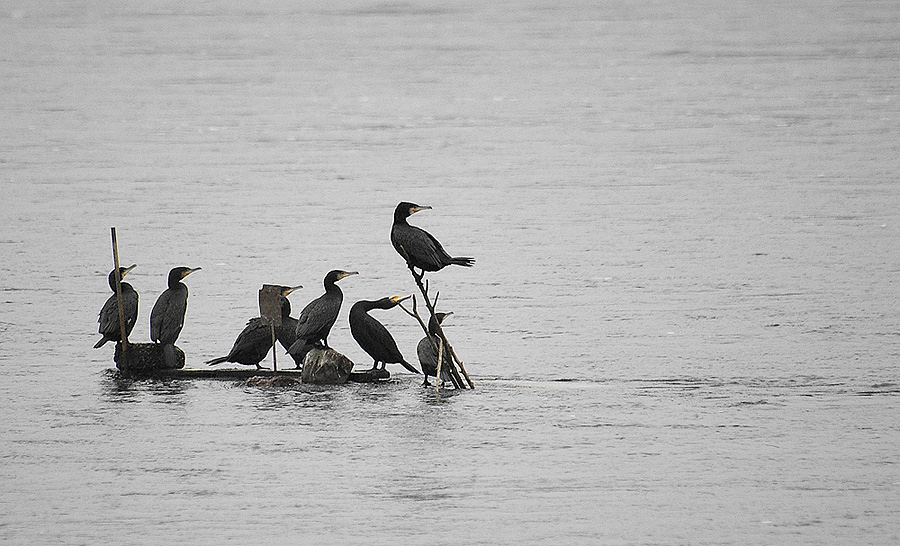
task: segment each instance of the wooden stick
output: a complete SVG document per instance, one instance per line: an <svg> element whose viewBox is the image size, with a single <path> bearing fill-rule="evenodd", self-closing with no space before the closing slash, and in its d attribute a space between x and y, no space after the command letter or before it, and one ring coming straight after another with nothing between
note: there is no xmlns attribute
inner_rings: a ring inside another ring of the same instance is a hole
<svg viewBox="0 0 900 546"><path fill-rule="evenodd" d="M123 303L121 292L121 276L119 270L119 261L117 243L116 228L111 226L111 232L113 255L114 261L115 283L119 322L122 351L123 356L127 348L127 334L125 326Z"/></svg>
<svg viewBox="0 0 900 546"><path fill-rule="evenodd" d="M443 331L441 326L435 317L435 308L428 296L428 288L422 282L424 275L424 269L420 275L416 273L414 268L407 258L407 264L410 271L425 300L426 305L429 311L431 318L435 319L438 334L444 342L457 364L463 367L461 363ZM465 377L470 388L474 389L474 384L463 368ZM451 376L455 373L461 384L462 382L454 366L451 366ZM401 249L406 255L405 249L401 245ZM408 255L403 257L408 258ZM429 282L426 280L426 284Z"/></svg>
<svg viewBox="0 0 900 546"><path fill-rule="evenodd" d="M417 309L416 296L414 295L412 296L413 308L412 312L409 310L401 303L398 304L406 313L416 319L419 323L427 337L428 333L427 327L424 322L418 314Z"/></svg>
<svg viewBox="0 0 900 546"><path fill-rule="evenodd" d="M416 296L414 294L412 298L413 303L413 307L412 311L408 310L402 303L399 304L401 308L408 314L417 320L425 333L434 351L438 352L439 348L433 336L430 335L424 322L418 313ZM450 374L451 382L455 389L465 388L463 382L458 373L453 366L451 361ZM440 376L436 376L436 381L440 381ZM443 343L439 337L438 340Z"/></svg>
<svg viewBox="0 0 900 546"><path fill-rule="evenodd" d="M272 343L273 365L273 371L277 373L277 359L276 355L277 351L276 346L276 340L275 327L274 322L270 322L271 334Z"/></svg>
<svg viewBox="0 0 900 546"><path fill-rule="evenodd" d="M441 377L442 368L443 352L444 345L443 340L439 340L438 356L437 365L435 387L435 392L439 394L440 386L442 382Z"/></svg>
<svg viewBox="0 0 900 546"><path fill-rule="evenodd" d="M470 388L474 389L474 385L472 381L464 367L463 363L456 354L452 347L449 347L452 357L456 362L463 374L466 380L470 387Z"/></svg>
<svg viewBox="0 0 900 546"><path fill-rule="evenodd" d="M462 365L462 363L456 354L443 331L439 322L435 318L438 336L442 339L453 359L462 369L470 389L475 389L474 384ZM427 288L422 284L421 280L424 275L416 275L412 267L410 267L411 272L425 299L426 304L432 317L435 317L435 310L428 297L427 292ZM461 385L462 381L455 367L451 367L451 375L455 375Z"/></svg>

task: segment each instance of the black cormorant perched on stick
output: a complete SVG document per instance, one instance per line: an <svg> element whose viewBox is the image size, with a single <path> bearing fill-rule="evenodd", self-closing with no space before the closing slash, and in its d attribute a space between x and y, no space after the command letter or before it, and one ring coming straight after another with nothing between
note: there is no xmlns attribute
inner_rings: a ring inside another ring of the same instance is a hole
<svg viewBox="0 0 900 546"><path fill-rule="evenodd" d="M168 277L168 287L158 298L151 312L150 319L150 336L152 341L161 344L168 367L174 367L176 361L174 345L182 329L187 305L188 289L186 285L181 282L186 276L202 268L177 267L170 270Z"/></svg>
<svg viewBox="0 0 900 546"><path fill-rule="evenodd" d="M233 362L245 365L255 365L257 369L264 369L259 363L266 357L272 345L272 334L270 324L262 317L256 317L249 320L246 326L238 336L228 355L207 361L210 366L226 362ZM297 319L290 319L290 304L286 296L303 286L288 287L279 285L279 298L281 302L281 326L275 328L276 337L285 346L285 340L283 333L287 326L295 327ZM284 347L287 348L292 344L293 340ZM289 335L294 336L293 332Z"/></svg>
<svg viewBox="0 0 900 546"><path fill-rule="evenodd" d="M116 280L115 269L109 273L109 285L113 292L101 309L99 316L99 333L103 336L93 347L99 348L109 341L122 341L116 293ZM123 280L126 274L137 266L133 264L129 267L119 267L119 272L126 337L131 334L135 324L138 312L139 295L131 285Z"/></svg>
<svg viewBox="0 0 900 546"><path fill-rule="evenodd" d="M440 343L440 337L437 331L437 325L442 323L453 312L447 313L442 313L438 312L429 320L428 331L428 336L422 338L417 345L417 353L422 369L422 373L426 376L422 386L429 386L428 379L429 376L435 377L437 381L441 384L447 381L452 381L451 372L451 366L452 358L445 346L442 354L441 379L437 379L437 370L438 354L434 347ZM433 339L434 345L431 344Z"/></svg>
<svg viewBox="0 0 900 546"><path fill-rule="evenodd" d="M380 369L384 369L386 363L399 363L412 373L421 373L404 359L394 339L384 325L367 313L373 309L391 309L409 297L392 296L380 299L376 301L362 300L355 303L351 308L349 315L349 322L352 335L362 349L374 359L372 370L377 370L379 362L381 363Z"/></svg>
<svg viewBox="0 0 900 546"><path fill-rule="evenodd" d="M288 350L297 365L300 369L303 358L313 345L321 342L324 348L328 348L327 337L338 316L342 302L343 296L342 291L335 283L343 278L359 273L340 270L332 270L324 278L325 294L307 304L299 316L296 328L296 339Z"/></svg>
<svg viewBox="0 0 900 546"><path fill-rule="evenodd" d="M451 257L444 249L438 240L421 228L409 225L406 218L419 211L432 208L428 206L421 206L407 202L402 202L397 205L394 214L394 219L391 231L391 242L395 249L406 261L409 268L416 267L423 271L438 271L450 264L471 267L474 263L474 258L468 257Z"/></svg>

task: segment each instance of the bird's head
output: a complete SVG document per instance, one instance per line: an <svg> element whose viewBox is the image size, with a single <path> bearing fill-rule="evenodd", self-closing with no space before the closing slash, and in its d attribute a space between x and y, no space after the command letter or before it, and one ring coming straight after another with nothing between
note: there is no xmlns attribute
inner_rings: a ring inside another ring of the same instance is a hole
<svg viewBox="0 0 900 546"><path fill-rule="evenodd" d="M173 285L178 283L187 276L193 272L201 270L201 267L191 268L182 266L180 267L176 267L170 270L168 277L168 282L169 286L173 286Z"/></svg>
<svg viewBox="0 0 900 546"><path fill-rule="evenodd" d="M394 217L395 221L404 220L413 214L422 210L431 209L431 206L419 205L409 202L400 202L395 209Z"/></svg>

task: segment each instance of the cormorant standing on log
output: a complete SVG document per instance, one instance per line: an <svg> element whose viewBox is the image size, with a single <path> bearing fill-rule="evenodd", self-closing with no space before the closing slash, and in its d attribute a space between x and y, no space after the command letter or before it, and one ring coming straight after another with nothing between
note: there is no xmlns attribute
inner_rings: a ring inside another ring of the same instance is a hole
<svg viewBox="0 0 900 546"><path fill-rule="evenodd" d="M186 276L202 268L177 267L170 270L168 277L168 287L158 298L151 312L150 319L150 336L152 341L161 344L168 367L176 367L176 354L174 348L174 343L177 339L183 326L187 303L188 289L186 285L181 282Z"/></svg>
<svg viewBox="0 0 900 546"><path fill-rule="evenodd" d="M325 294L312 301L302 310L296 326L296 341L289 347L288 352L294 358L297 368L300 369L303 358L313 345L319 342L328 349L327 338L335 322L339 313L343 297L342 291L335 283L343 278L359 273L340 270L332 270L324 278Z"/></svg>
<svg viewBox="0 0 900 546"><path fill-rule="evenodd" d="M210 366L226 362L233 362L245 365L255 365L257 369L264 369L259 363L265 358L272 346L272 335L270 323L262 317L256 317L249 320L246 326L238 336L228 355L207 361ZM290 304L286 296L296 289L302 288L302 286L289 287L285 286L279 286L281 305L281 326L275 328L276 337L284 346L285 342L282 334L287 322L294 321L289 325L295 327L296 319L290 319ZM285 348L290 347L290 342Z"/></svg>
<svg viewBox="0 0 900 546"><path fill-rule="evenodd" d="M437 370L438 354L431 342L432 339L435 345L440 344L440 337L437 331L437 325L442 323L453 312L447 313L442 313L438 312L429 320L428 331L428 336L422 338L417 345L417 352L423 374L426 376L422 386L428 386L428 376L435 377L441 384L447 381L452 381L450 369L451 357L445 346L442 357L441 378L438 380L437 376Z"/></svg>
<svg viewBox="0 0 900 546"><path fill-rule="evenodd" d="M409 225L406 218L419 211L433 208L429 206L421 206L407 202L402 202L397 205L394 214L394 219L391 231L391 242L395 249L406 261L409 268L416 267L423 271L438 271L448 265L456 265L471 267L475 260L470 257L451 257L444 249L438 240L421 228Z"/></svg>
<svg viewBox="0 0 900 546"><path fill-rule="evenodd" d="M378 365L380 361L382 370L387 363L399 363L412 373L421 373L404 359L394 339L384 325L367 313L373 309L391 309L408 297L393 296L380 299L376 301L362 300L355 303L351 308L349 315L349 322L352 335L362 349L374 359L372 370L379 369Z"/></svg>
<svg viewBox="0 0 900 546"><path fill-rule="evenodd" d="M99 316L99 333L103 336L93 347L99 348L109 341L122 341L116 293L116 270L112 270L109 275L109 285L113 292L101 309ZM135 324L138 312L139 295L131 285L123 280L126 274L136 267L136 263L128 267L119 267L119 272L126 337L131 334Z"/></svg>

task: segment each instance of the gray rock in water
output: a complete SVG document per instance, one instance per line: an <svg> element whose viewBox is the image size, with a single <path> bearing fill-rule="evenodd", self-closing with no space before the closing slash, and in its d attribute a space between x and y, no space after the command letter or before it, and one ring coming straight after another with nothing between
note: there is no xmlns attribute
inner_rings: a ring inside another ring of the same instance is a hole
<svg viewBox="0 0 900 546"><path fill-rule="evenodd" d="M128 343L127 350L123 356L121 349L121 342L117 343L114 357L117 367L121 372L129 374L151 374L155 372L183 368L185 364L185 353L176 346L175 351L176 362L174 366L168 366L165 357L161 344L153 343Z"/></svg>
<svg viewBox="0 0 900 546"><path fill-rule="evenodd" d="M348 358L332 349L324 349L314 348L305 355L301 377L303 383L326 385L342 384L346 382L354 365Z"/></svg>

